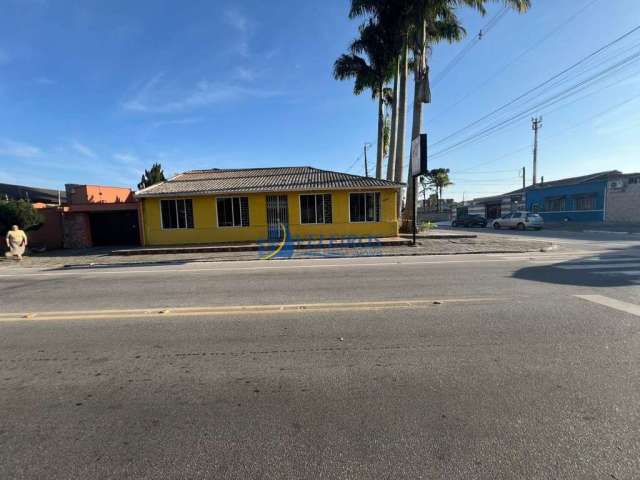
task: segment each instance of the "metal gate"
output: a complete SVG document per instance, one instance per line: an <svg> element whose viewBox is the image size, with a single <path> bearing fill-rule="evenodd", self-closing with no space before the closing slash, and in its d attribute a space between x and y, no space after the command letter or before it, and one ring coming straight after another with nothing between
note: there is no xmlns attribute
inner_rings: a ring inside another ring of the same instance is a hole
<svg viewBox="0 0 640 480"><path fill-rule="evenodd" d="M266 196L267 210L267 214L268 236L269 240L281 240L283 237L283 231L282 226L288 229L288 203L286 195L281 195L277 196Z"/></svg>

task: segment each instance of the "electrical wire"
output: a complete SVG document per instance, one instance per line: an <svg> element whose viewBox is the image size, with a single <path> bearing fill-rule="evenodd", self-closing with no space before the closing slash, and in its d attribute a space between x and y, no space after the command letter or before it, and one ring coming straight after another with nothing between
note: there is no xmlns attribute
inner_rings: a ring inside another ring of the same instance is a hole
<svg viewBox="0 0 640 480"><path fill-rule="evenodd" d="M451 72L464 58L495 26L506 14L508 11L508 7L503 7L480 31L472 40L465 45L461 50L434 78L430 84L434 89L450 71Z"/></svg>
<svg viewBox="0 0 640 480"><path fill-rule="evenodd" d="M513 105L520 100L537 91L589 60L616 44L620 42L639 30L640 30L640 25L639 25L600 48L558 73L554 75L550 78L539 84L487 114L434 143L432 146L440 144L454 137L485 120Z"/></svg>
<svg viewBox="0 0 640 480"><path fill-rule="evenodd" d="M575 129L587 123L600 118L631 103L640 99L640 94L636 94L616 104L607 108L572 125L559 131L552 135L547 137L538 144L541 146L548 145L550 140L561 137L567 132ZM474 169L502 160L522 151L531 149L532 145L530 143L524 145L515 150L488 161L477 164L470 167L466 170L453 172L450 173L457 176L467 174L474 174L472 175L491 173L489 172L473 172ZM498 171L493 172L497 173Z"/></svg>
<svg viewBox="0 0 640 480"><path fill-rule="evenodd" d="M455 149L468 144L472 141L484 138L490 134L494 133L517 121L521 121L533 112L541 108L545 108L554 105L563 100L570 97L576 93L584 90L599 80L606 77L610 74L637 61L640 57L640 50L619 62L558 93L554 94L533 106L510 117L475 133L433 154L430 158L436 158ZM434 145L441 144L444 140L434 143ZM446 138L452 138L454 135L450 135ZM472 124L477 124L478 120ZM458 132L465 131L463 129Z"/></svg>
<svg viewBox="0 0 640 480"><path fill-rule="evenodd" d="M550 31L548 32L511 60L494 72L483 81L458 100L445 108L431 117L432 122L442 116L453 111L453 109L473 94L481 89L509 68L526 55L541 45L571 22L595 3L601 0L592 0L585 5Z"/></svg>

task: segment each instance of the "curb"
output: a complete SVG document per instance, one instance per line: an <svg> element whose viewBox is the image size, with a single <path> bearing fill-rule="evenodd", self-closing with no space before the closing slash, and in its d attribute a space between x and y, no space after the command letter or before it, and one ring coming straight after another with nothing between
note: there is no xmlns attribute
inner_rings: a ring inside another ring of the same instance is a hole
<svg viewBox="0 0 640 480"><path fill-rule="evenodd" d="M211 245L176 247L155 247L132 249L124 249L114 250L109 253L110 256L121 256L144 255L201 253L220 253L243 252L260 251L265 248L274 248L278 247L278 243L264 243L266 244L228 245ZM357 239L363 241L357 241L353 243L334 243L330 242L321 245L312 243L301 242L293 245L295 249L303 250L308 249L354 248L370 246L371 242L369 239ZM376 246L383 247L389 247L410 246L411 240L402 238L397 240L381 239L375 239Z"/></svg>
<svg viewBox="0 0 640 480"><path fill-rule="evenodd" d="M323 257L325 259L364 258L382 257L435 256L462 255L503 254L512 254L542 252L548 252L557 249L557 245L553 245L537 249L495 250L490 250L459 252L427 252L423 253L417 252L402 253L382 254L377 255L373 254L351 255L334 255ZM77 264L67 264L61 266L68 270L79 269L122 268L129 267L138 267L160 265L182 265L190 263L216 263L242 261L265 261L259 258L248 258L246 259L211 259L173 260L149 262L132 262L112 264L105 263ZM274 261L305 260L314 259L314 257L299 257L290 259L278 258L266 261Z"/></svg>

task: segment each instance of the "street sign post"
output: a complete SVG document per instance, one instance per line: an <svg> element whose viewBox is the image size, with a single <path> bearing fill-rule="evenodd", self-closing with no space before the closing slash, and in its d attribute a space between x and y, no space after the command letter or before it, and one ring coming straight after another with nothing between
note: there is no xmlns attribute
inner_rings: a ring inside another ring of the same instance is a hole
<svg viewBox="0 0 640 480"><path fill-rule="evenodd" d="M413 202L413 210L412 214L413 228L413 245L416 246L417 220L417 199L418 195L416 183L417 178L428 173L427 158L427 134L421 134L413 140L411 147L411 155L410 164L413 186L413 193L414 197Z"/></svg>

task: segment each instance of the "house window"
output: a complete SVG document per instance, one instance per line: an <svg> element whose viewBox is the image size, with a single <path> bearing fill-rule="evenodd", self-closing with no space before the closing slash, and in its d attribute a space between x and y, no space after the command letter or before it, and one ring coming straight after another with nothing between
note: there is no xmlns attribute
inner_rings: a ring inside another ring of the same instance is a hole
<svg viewBox="0 0 640 480"><path fill-rule="evenodd" d="M194 227L193 208L191 199L178 199L176 200L161 200L161 213L162 229L193 229Z"/></svg>
<svg viewBox="0 0 640 480"><path fill-rule="evenodd" d="M560 211L566 211L566 199L563 197L557 197L555 198L549 198L545 199L544 203L544 207L545 211L549 212Z"/></svg>
<svg viewBox="0 0 640 480"><path fill-rule="evenodd" d="M380 222L380 192L367 192L365 193L350 193L350 222Z"/></svg>
<svg viewBox="0 0 640 480"><path fill-rule="evenodd" d="M629 179L629 184L640 184L640 177L632 177L630 178Z"/></svg>
<svg viewBox="0 0 640 480"><path fill-rule="evenodd" d="M225 197L223 198L217 198L217 213L218 227L249 227L249 216L248 197Z"/></svg>
<svg viewBox="0 0 640 480"><path fill-rule="evenodd" d="M332 223L332 209L331 194L316 194L312 195L300 195L301 221L302 224L328 224Z"/></svg>
<svg viewBox="0 0 640 480"><path fill-rule="evenodd" d="M576 210L594 210L596 207L596 200L595 196L583 196L575 198L576 206Z"/></svg>

